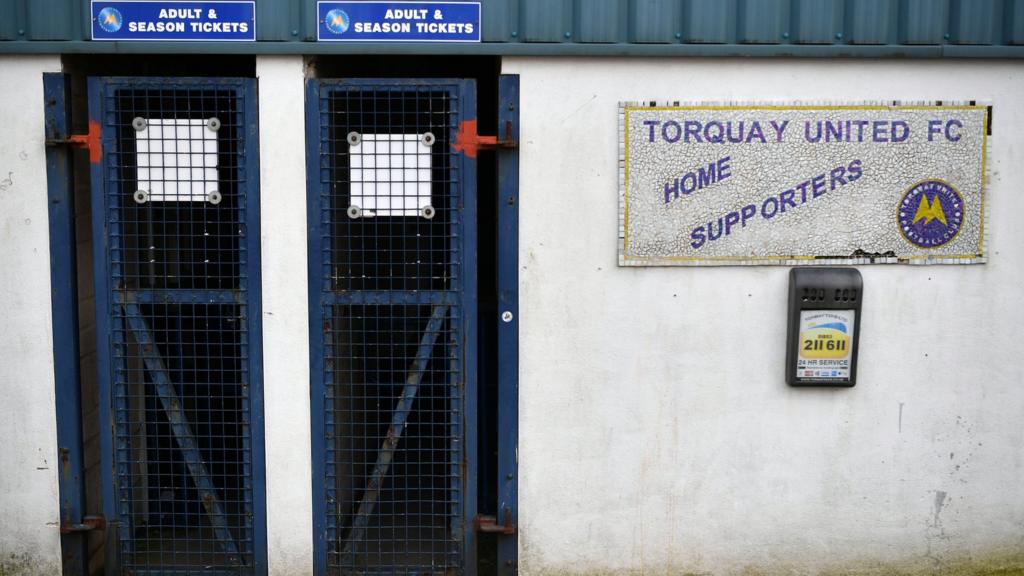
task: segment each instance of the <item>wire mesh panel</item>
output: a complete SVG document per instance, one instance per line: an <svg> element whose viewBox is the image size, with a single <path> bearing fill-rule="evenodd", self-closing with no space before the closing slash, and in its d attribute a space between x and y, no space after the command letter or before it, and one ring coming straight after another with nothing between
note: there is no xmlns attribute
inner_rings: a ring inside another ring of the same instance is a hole
<svg viewBox="0 0 1024 576"><path fill-rule="evenodd" d="M103 155L94 166L94 215L98 316L102 389L114 431L107 458L114 475L107 481L112 520L119 523L116 557L123 573L183 573L251 574L262 561L262 532L256 528L262 505L259 354L258 223L255 145L255 84L251 80L127 79L90 79L91 117L101 124Z"/></svg>
<svg viewBox="0 0 1024 576"><path fill-rule="evenodd" d="M311 189L311 282L319 307L311 312L318 333L314 339L314 429L314 449L320 452L315 483L318 572L330 574L456 574L464 572L467 483L466 429L474 411L466 409L474 380L470 362L474 251L470 241L474 212L464 155L454 152L460 123L473 105L472 85L466 81L412 81L355 80L311 82L310 122L315 124Z"/></svg>

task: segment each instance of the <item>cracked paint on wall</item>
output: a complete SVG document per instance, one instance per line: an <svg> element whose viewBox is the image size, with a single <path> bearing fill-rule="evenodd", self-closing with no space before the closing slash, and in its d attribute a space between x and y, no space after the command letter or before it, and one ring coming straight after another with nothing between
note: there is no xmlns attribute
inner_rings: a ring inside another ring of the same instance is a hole
<svg viewBox="0 0 1024 576"><path fill-rule="evenodd" d="M619 265L854 264L879 263L983 263L986 258L984 231L986 172L991 108L973 103L816 105L671 104L623 102L619 105L619 178L620 184Z"/></svg>

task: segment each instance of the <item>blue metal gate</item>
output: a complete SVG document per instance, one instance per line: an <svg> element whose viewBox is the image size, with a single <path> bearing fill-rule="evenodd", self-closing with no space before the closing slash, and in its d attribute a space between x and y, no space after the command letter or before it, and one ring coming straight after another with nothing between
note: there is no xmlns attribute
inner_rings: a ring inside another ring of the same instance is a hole
<svg viewBox="0 0 1024 576"><path fill-rule="evenodd" d="M310 80L307 86L308 169L315 564L316 574L461 574L473 571L474 537L470 520L475 513L476 321L476 195L474 157L459 150L460 127L475 120L475 86L470 80Z"/></svg>
<svg viewBox="0 0 1024 576"><path fill-rule="evenodd" d="M107 574L257 574L266 572L261 357L256 87L253 79L89 78L90 133L99 133L100 146L92 160L93 218L101 429L109 423L111 434L101 434L105 515L112 528L108 535Z"/></svg>

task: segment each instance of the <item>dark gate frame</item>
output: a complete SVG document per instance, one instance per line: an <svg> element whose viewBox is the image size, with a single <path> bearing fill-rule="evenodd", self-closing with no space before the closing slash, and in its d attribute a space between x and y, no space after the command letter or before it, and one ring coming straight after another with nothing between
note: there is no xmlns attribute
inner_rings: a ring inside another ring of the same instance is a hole
<svg viewBox="0 0 1024 576"><path fill-rule="evenodd" d="M116 420L113 394L114 362L112 346L125 344L117 341L111 315L112 307L123 307L126 324L123 332L131 332L143 350L143 359L197 489L204 497L204 505L214 530L230 554L233 544L222 521L213 485L183 413L176 405L177 396L162 359L153 342L138 304L159 302L164 303L245 304L247 338L242 347L247 358L249 418L253 546L253 574L267 574L267 564L261 302L260 219L257 82L250 78L215 78L89 77L88 84L90 137L95 139L90 150L94 250L93 263L96 282L96 307L97 355L103 508L108 527L107 558L107 573L119 573L120 523L123 519L116 483L115 437L119 424ZM246 255L244 263L239 263L240 286L230 290L160 289L139 290L116 297L112 285L115 273L108 254L120 237L119 225L108 223L107 214L116 207L107 206L107 199L119 184L107 179L106 154L116 153L116 134L104 129L108 115L114 112L106 108L106 94L116 87L136 89L146 87L162 90L217 87L235 90L242 100L239 112L243 117L245 199L240 225L245 227L245 240L239 247ZM175 571L157 569L162 575Z"/></svg>
<svg viewBox="0 0 1024 576"><path fill-rule="evenodd" d="M474 456L477 450L477 328L476 261L477 257L476 172L475 154L453 153L450 160L459 179L451 197L462 199L461 216L451 232L458 237L458 248L463 256L458 286L439 292L393 291L387 295L371 292L333 293L323 280L324 259L331 249L322 242L323 208L322 197L330 192L321 181L321 174L328 168L321 165L322 139L321 100L334 91L404 87L414 90L427 87L450 93L460 123L476 120L475 84L472 80L452 79L361 79L308 79L306 86L307 173L311 389L311 421L312 427L314 574L328 574L328 539L339 528L331 525L326 503L329 489L326 482L326 432L329 425L326 409L327 382L325 376L324 307L336 304L366 304L390 302L433 305L434 312L426 328L411 372L393 416L391 430L400 432L411 405L416 385L415 371L422 371L447 308L454 304L461 305L460 325L463 386L461 405L462 421L457 423L462 441L457 461L449 464L460 469L461 483L457 498L461 503L462 563L466 574L475 574L476 542L473 520L476 514L476 489L478 464ZM371 485L367 488L353 525L353 532L360 529L359 520L369 514L381 480L386 473L394 445L384 444L372 475ZM449 126L449 142L455 143L459 126Z"/></svg>

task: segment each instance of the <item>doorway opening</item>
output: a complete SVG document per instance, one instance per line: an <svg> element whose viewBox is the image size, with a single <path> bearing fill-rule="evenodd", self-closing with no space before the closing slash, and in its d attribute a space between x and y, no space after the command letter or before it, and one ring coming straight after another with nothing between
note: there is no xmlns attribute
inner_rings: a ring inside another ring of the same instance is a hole
<svg viewBox="0 0 1024 576"><path fill-rule="evenodd" d="M311 258L323 258L311 268L311 303L320 303L312 318L311 346L323 346L313 353L314 406L318 400L317 375L324 397L322 413L314 407L314 458L324 462L320 485L314 482L315 505L318 573L462 573L492 573L496 542L489 534L479 539L472 528L473 513L494 513L496 477L496 335L493 323L497 308L496 163L492 154L482 154L466 165L452 147L462 120L477 119L481 133L495 133L498 65L496 58L317 58L309 60L307 102L317 119L310 166L320 177L310 183Z"/></svg>

